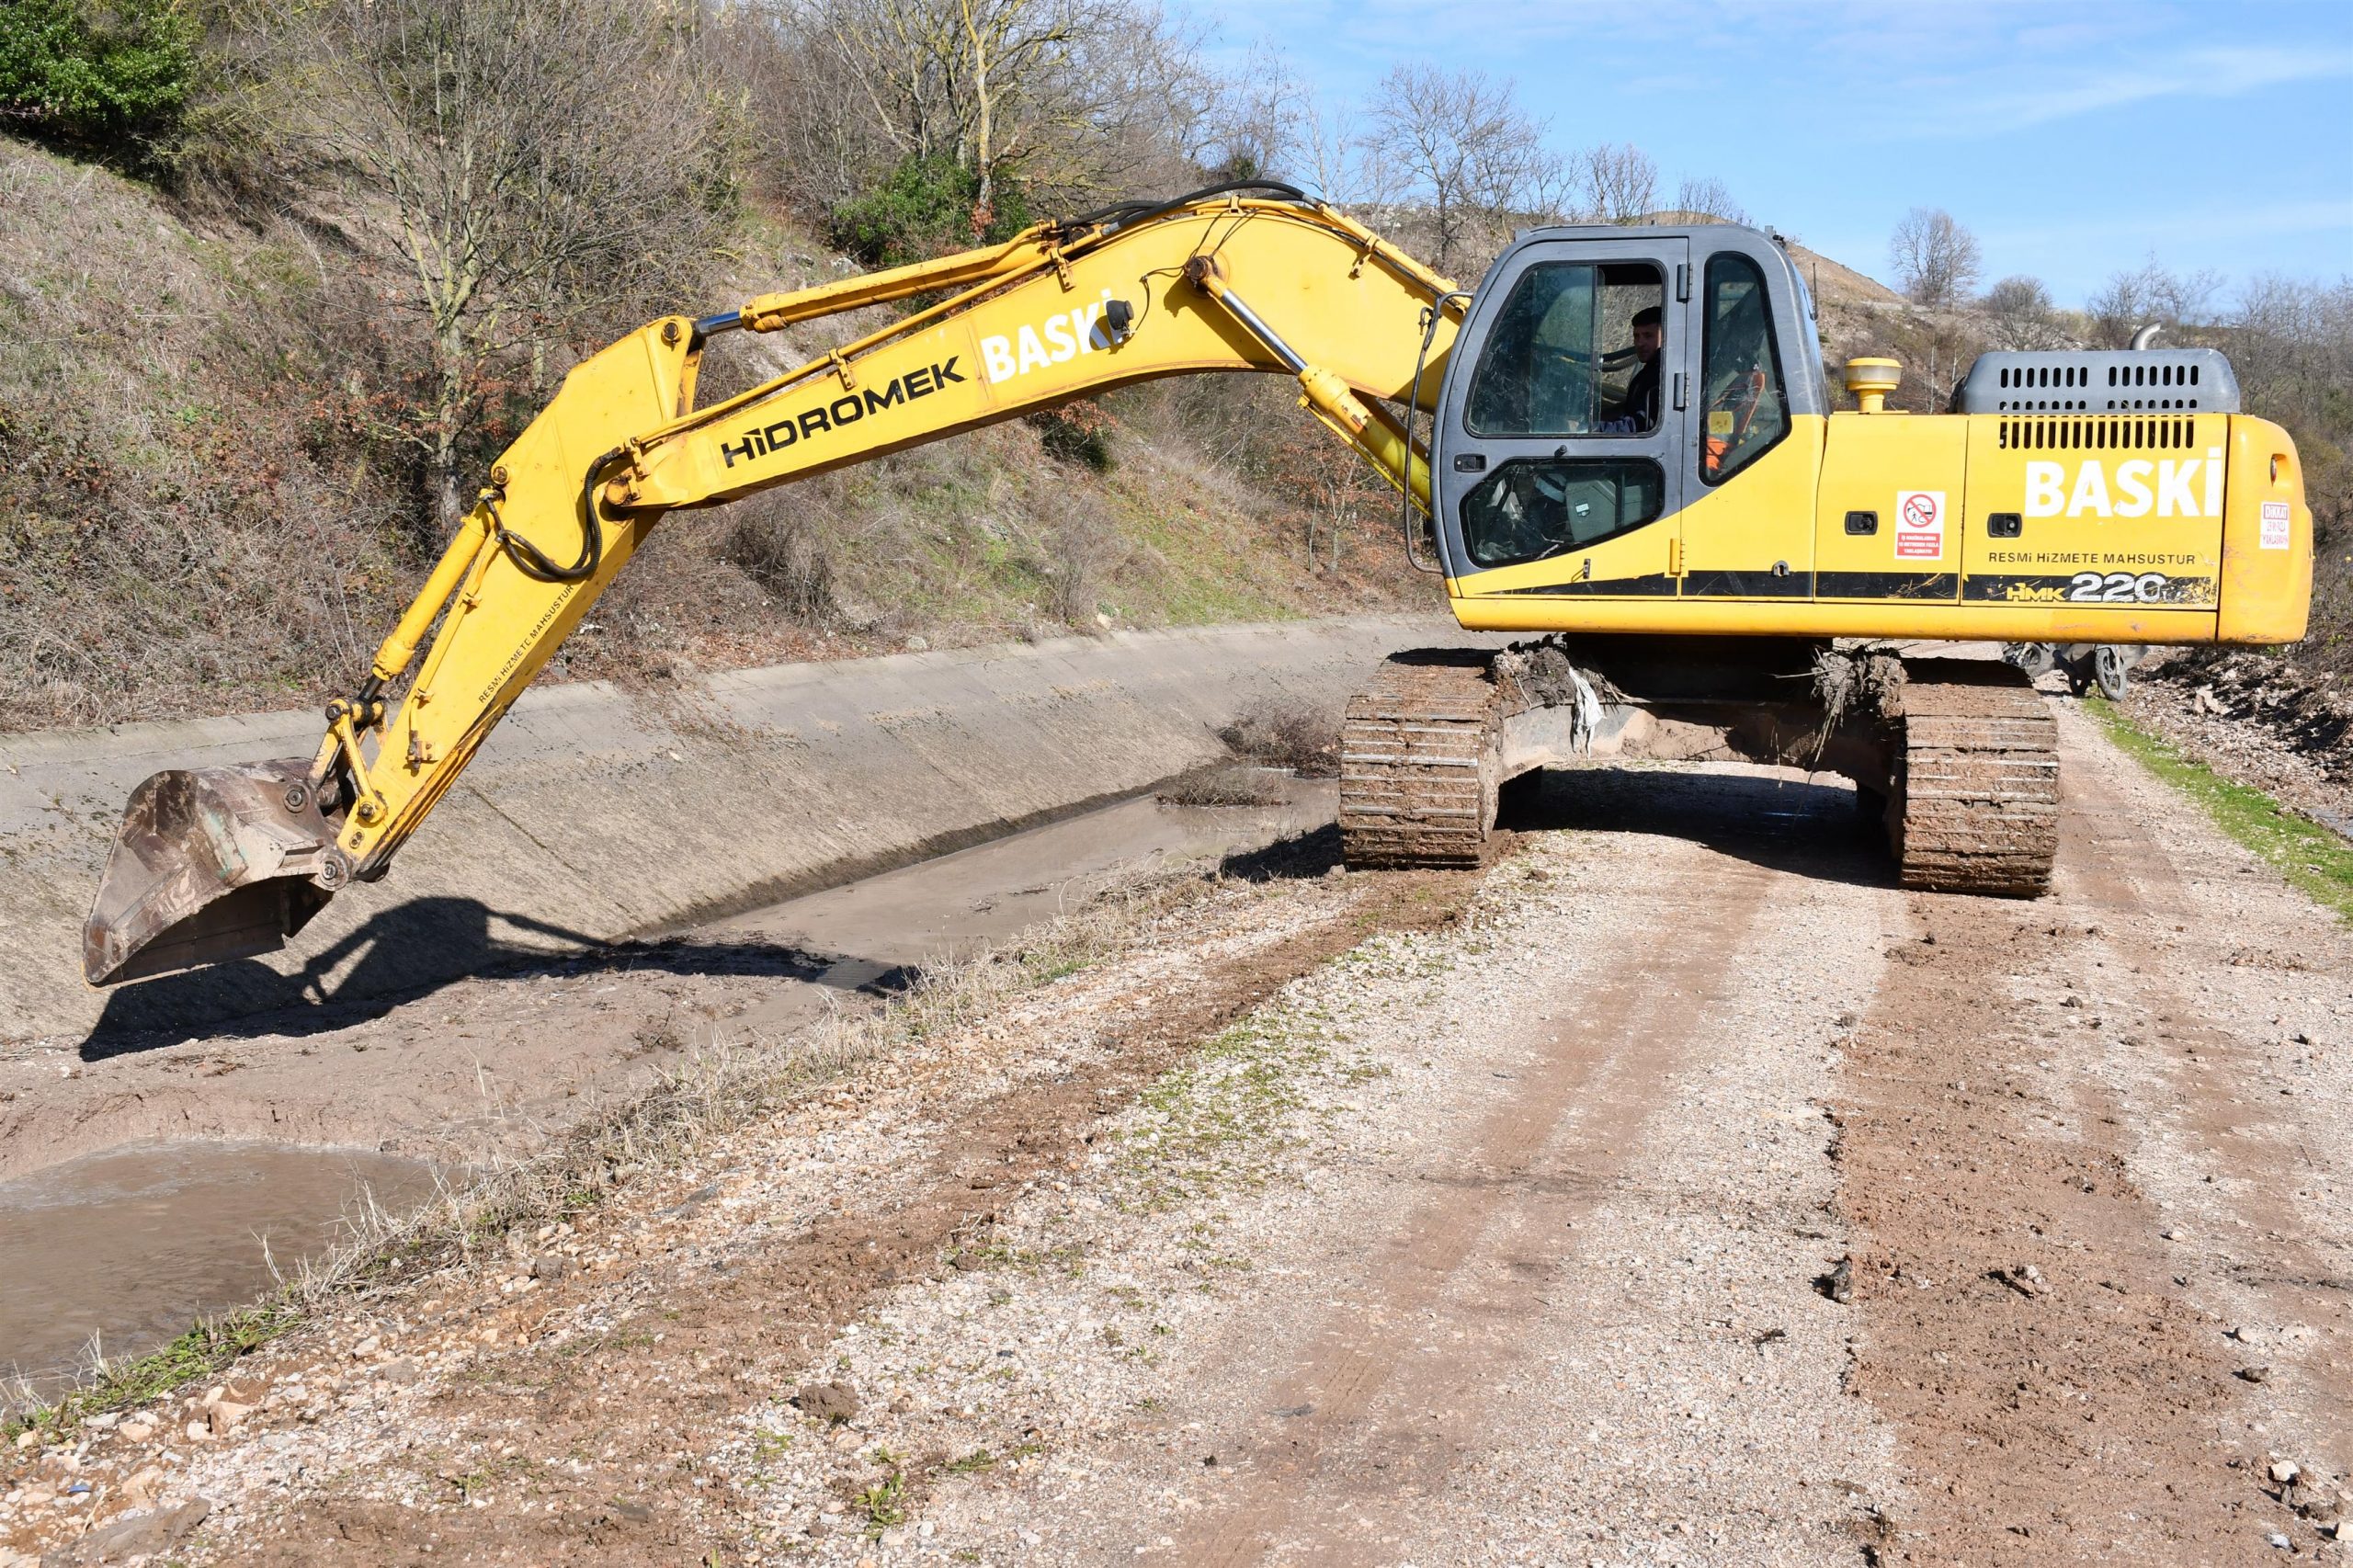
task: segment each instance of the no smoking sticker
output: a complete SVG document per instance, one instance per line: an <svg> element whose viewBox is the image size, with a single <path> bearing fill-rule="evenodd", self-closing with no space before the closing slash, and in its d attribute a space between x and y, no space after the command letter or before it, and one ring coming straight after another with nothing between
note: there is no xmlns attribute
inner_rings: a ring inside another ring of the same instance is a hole
<svg viewBox="0 0 2353 1568"><path fill-rule="evenodd" d="M1895 556L1900 559L1940 559L1945 550L1945 493L1941 492L1898 492L1893 536Z"/></svg>

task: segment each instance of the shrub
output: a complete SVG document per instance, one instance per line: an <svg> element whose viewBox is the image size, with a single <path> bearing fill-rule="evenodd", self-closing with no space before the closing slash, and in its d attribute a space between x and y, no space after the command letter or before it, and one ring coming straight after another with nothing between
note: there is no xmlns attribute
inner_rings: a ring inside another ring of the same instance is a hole
<svg viewBox="0 0 2353 1568"><path fill-rule="evenodd" d="M1078 463L1099 473L1110 471L1114 460L1109 441L1110 417L1098 403L1084 400L1037 412L1029 420L1039 430L1041 448L1049 455L1063 461Z"/></svg>
<svg viewBox="0 0 2353 1568"><path fill-rule="evenodd" d="M949 157L912 155L902 161L880 187L835 207L830 226L832 243L872 268L894 267L983 243L1006 239L1030 224L1027 202L1018 186L1002 175L996 178L991 220L977 236L972 225L980 194L979 176Z"/></svg>
<svg viewBox="0 0 2353 1568"><path fill-rule="evenodd" d="M788 613L806 623L826 620L835 608L832 568L823 540L801 508L806 499L790 490L750 498L738 504L720 553L775 595Z"/></svg>
<svg viewBox="0 0 2353 1568"><path fill-rule="evenodd" d="M0 119L17 122L36 134L144 161L177 129L188 100L196 59L197 27L180 0L8 0L0 10Z"/></svg>
<svg viewBox="0 0 2353 1568"><path fill-rule="evenodd" d="M1266 766L1289 768L1303 777L1333 777L1338 773L1339 726L1334 716L1325 711L1301 706L1267 706L1254 709L1217 733L1233 755Z"/></svg>
<svg viewBox="0 0 2353 1568"><path fill-rule="evenodd" d="M1244 765L1228 763L1198 767L1165 783L1155 796L1164 804L1198 807L1251 807L1283 803L1284 795L1261 770Z"/></svg>

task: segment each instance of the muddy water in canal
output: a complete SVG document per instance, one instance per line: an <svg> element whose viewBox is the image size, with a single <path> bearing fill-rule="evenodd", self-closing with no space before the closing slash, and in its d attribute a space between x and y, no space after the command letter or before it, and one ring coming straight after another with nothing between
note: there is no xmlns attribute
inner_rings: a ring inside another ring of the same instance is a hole
<svg viewBox="0 0 2353 1568"><path fill-rule="evenodd" d="M363 1150L314 1150L252 1143L185 1142L131 1145L71 1161L0 1187L0 1369L45 1388L94 1350L116 1358L149 1349L184 1331L199 1314L256 1299L272 1288L274 1267L283 1270L349 1233L348 1224L369 1202L394 1211L418 1203L434 1190L433 1174L421 1163Z"/></svg>

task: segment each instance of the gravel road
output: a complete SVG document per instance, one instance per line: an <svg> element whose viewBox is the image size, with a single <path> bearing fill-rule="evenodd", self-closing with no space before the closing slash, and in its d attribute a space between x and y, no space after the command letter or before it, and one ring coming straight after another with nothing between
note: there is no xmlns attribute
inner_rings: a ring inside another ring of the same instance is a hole
<svg viewBox="0 0 2353 1568"><path fill-rule="evenodd" d="M1121 905L1083 965L1006 989L574 1216L426 1278L383 1284L240 1362L234 1376L6 1461L0 1562L119 1561L142 1549L197 1562L1988 1563L2337 1562L2336 1493L2353 1461L2353 937L2128 761L2063 702L2065 843L2054 893L2032 903L1902 893L1861 836L1846 790L1766 769L1651 767L1552 776L1513 803L1509 848L1481 874L1338 875L1324 837ZM615 1009L648 1007L668 976L618 974Z"/></svg>

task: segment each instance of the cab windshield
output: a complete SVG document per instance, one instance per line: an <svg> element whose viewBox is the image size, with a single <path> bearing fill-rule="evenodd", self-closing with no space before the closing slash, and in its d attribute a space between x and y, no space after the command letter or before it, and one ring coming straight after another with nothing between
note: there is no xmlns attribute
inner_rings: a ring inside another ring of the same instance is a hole
<svg viewBox="0 0 2353 1568"><path fill-rule="evenodd" d="M1495 320L1474 374L1465 414L1470 433L1490 437L1554 437L1643 434L1655 424L1655 411L1637 383L1644 367L1635 348L1635 317L1645 312L1655 323L1664 301L1664 280L1656 266L1631 263L1543 263L1529 267L1518 279Z"/></svg>

